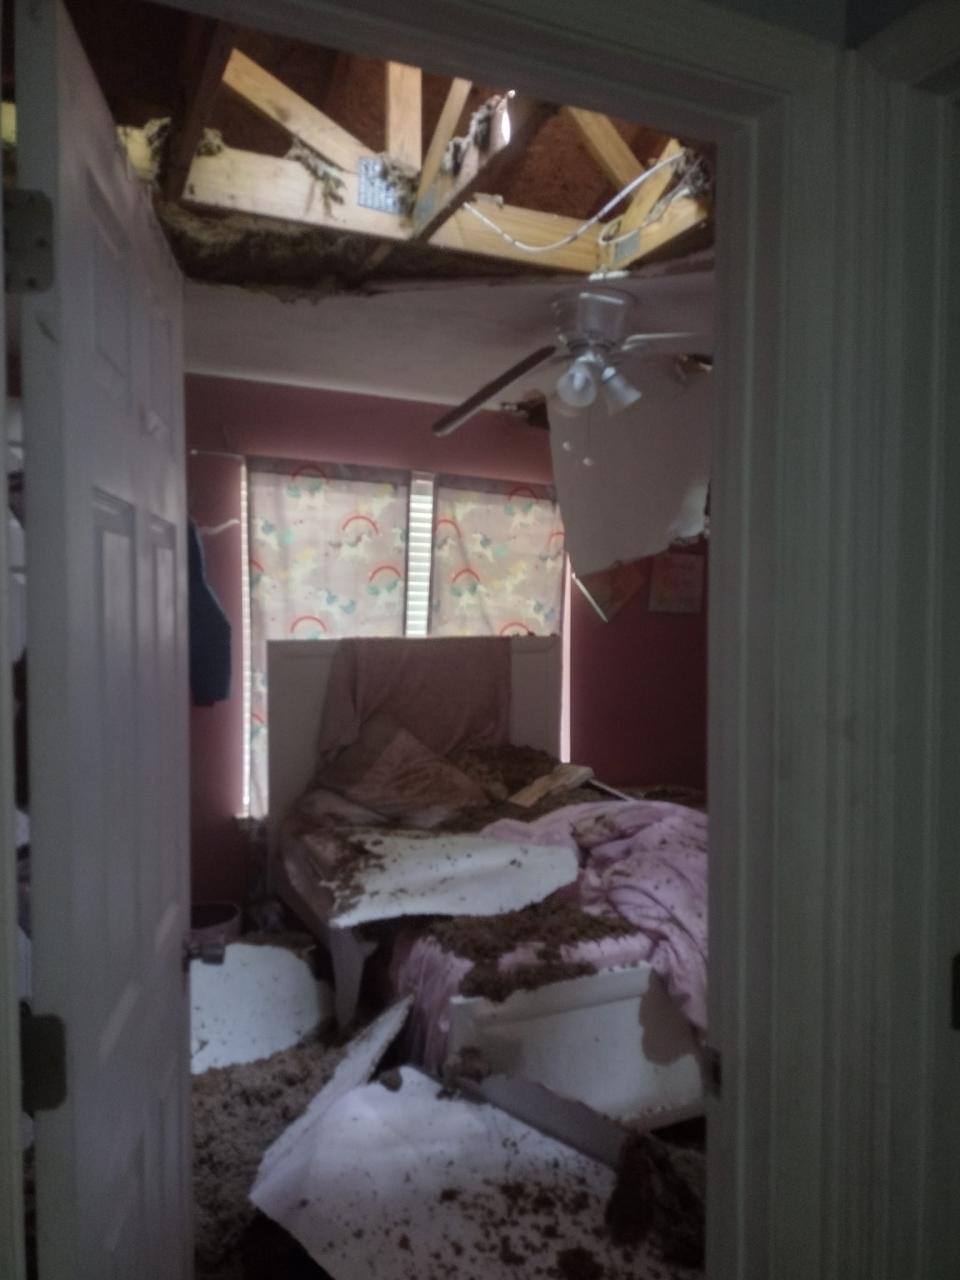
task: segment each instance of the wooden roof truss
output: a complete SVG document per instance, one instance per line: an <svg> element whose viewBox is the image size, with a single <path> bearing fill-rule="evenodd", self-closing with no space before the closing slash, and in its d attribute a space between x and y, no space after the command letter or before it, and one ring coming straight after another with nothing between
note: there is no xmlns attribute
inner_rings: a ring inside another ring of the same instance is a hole
<svg viewBox="0 0 960 1280"><path fill-rule="evenodd" d="M414 242L580 274L625 268L702 223L711 215L708 200L676 183L678 165L667 165L651 175L603 221L586 228L576 219L507 204L494 193L505 167L526 147L555 108L508 93L491 100L472 118L467 139L454 137L473 85L465 79L453 79L430 142L422 155L421 74L419 68L386 62L386 155L377 156L338 123L236 48L232 29L209 23L191 28L184 60L183 89L161 146L148 130L123 126L120 131L135 169L169 198L207 209L236 212L373 237L370 269L402 242ZM292 146L285 158L205 142L204 125L220 84L285 131ZM608 116L577 108L564 108L592 158L619 192L646 171ZM681 158L685 149L671 137L657 159Z"/></svg>

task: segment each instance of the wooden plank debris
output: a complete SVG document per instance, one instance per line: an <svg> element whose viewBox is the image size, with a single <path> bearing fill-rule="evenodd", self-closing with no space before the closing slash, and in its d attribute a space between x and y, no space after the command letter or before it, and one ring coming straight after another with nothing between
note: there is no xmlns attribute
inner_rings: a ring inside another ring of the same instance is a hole
<svg viewBox="0 0 960 1280"><path fill-rule="evenodd" d="M593 775L593 770L588 766L581 766L573 764L559 764L550 773L542 776L509 797L510 803L526 808L531 807L546 796L559 792L570 791L586 783Z"/></svg>

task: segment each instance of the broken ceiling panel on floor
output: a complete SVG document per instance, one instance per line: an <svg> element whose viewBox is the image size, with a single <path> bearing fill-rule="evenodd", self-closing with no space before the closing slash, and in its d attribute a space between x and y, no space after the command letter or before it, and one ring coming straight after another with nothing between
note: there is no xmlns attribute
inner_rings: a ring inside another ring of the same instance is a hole
<svg viewBox="0 0 960 1280"><path fill-rule="evenodd" d="M485 1280L523 1280L533 1276L573 1280L666 1280L668 1273L650 1247L616 1247L608 1237L603 1214L615 1180L611 1170L487 1104L439 1096L437 1083L412 1068L403 1068L396 1092L374 1082L339 1098L296 1144L286 1144L281 1160L267 1154L250 1197L258 1208L286 1228L335 1280L417 1280L483 1276ZM674 1269L674 1278L698 1274Z"/></svg>
<svg viewBox="0 0 960 1280"><path fill-rule="evenodd" d="M223 964L193 963L190 968L191 1015L191 1071L197 1075L211 1068L256 1061L297 1044L333 1018L333 997L330 985L317 981L308 962L288 947L237 942L227 945Z"/></svg>

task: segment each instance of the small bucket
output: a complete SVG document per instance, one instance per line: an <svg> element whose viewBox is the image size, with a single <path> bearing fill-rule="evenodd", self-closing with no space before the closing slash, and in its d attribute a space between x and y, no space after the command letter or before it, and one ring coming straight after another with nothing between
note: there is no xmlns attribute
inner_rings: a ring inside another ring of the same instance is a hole
<svg viewBox="0 0 960 1280"><path fill-rule="evenodd" d="M241 934L241 911L238 904L228 901L194 904L191 909L190 940L199 944L221 942L225 944L236 940Z"/></svg>

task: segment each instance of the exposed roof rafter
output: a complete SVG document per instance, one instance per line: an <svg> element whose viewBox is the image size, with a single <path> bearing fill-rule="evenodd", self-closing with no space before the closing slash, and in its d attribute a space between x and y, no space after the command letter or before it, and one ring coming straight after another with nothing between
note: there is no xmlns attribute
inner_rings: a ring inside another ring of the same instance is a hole
<svg viewBox="0 0 960 1280"><path fill-rule="evenodd" d="M486 148L471 146L466 149L459 172L455 174L439 172L428 187L419 193L413 213L413 240L430 240L444 222L479 191L495 189L499 178L508 163L525 149L545 121L557 108L515 96L500 110L509 112L509 135L499 128L500 112L494 112Z"/></svg>
<svg viewBox="0 0 960 1280"><path fill-rule="evenodd" d="M239 50L234 50L224 72L223 83L249 105L328 161L345 171L356 173L360 157L373 155L358 139Z"/></svg>
<svg viewBox="0 0 960 1280"><path fill-rule="evenodd" d="M182 62L183 70L167 136L159 183L162 194L169 199L178 199L182 195L193 159L201 142L215 96L220 87L222 76L233 47L236 32L230 25L191 15L187 20Z"/></svg>
<svg viewBox="0 0 960 1280"><path fill-rule="evenodd" d="M620 189L626 186L643 171L643 166L608 116L580 108L566 107L563 112L575 125L582 140L594 161L616 188Z"/></svg>
<svg viewBox="0 0 960 1280"><path fill-rule="evenodd" d="M386 88L386 152L390 159L415 172L420 172L422 160L422 74L419 68L389 61L385 66Z"/></svg>

